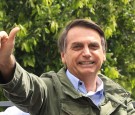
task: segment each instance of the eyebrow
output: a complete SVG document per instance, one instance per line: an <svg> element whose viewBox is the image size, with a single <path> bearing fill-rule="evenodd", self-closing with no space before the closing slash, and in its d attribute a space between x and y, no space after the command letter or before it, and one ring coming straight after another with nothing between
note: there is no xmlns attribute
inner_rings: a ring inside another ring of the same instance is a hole
<svg viewBox="0 0 135 115"><path fill-rule="evenodd" d="M90 44L95 45L101 45L99 43L94 41L95 42L91 42Z"/></svg>
<svg viewBox="0 0 135 115"><path fill-rule="evenodd" d="M83 43L79 42L74 42L70 45L81 45Z"/></svg>
<svg viewBox="0 0 135 115"><path fill-rule="evenodd" d="M76 42L74 42L70 45L80 45L84 43L78 41ZM99 45L99 42L95 41L91 41L91 42L87 44L92 44Z"/></svg>

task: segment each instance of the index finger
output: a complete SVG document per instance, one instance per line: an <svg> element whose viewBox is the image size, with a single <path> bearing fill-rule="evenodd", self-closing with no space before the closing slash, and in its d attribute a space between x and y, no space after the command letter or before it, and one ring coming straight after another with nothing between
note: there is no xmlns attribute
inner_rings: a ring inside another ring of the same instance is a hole
<svg viewBox="0 0 135 115"><path fill-rule="evenodd" d="M5 42L5 40L6 42L8 38L8 34L4 31L0 31L0 47L1 49L1 44Z"/></svg>

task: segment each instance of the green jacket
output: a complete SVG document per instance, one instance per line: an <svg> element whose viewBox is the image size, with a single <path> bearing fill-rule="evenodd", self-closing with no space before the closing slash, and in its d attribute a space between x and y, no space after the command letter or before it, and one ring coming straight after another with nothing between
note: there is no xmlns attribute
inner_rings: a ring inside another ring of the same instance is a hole
<svg viewBox="0 0 135 115"><path fill-rule="evenodd" d="M8 83L6 84L1 84L1 87L3 87L5 95L8 99L13 101L17 107L18 106L21 109L32 114L33 115L135 115L135 109L133 108L133 104L130 102L132 101L128 92L127 92L120 86L116 83L99 73L99 77L103 80L104 84L104 88L105 98L99 107L95 106L91 100L75 90L73 86L66 76L64 67L58 73L52 72L42 74L40 78L34 75L29 73L19 66L17 62L13 79Z"/></svg>

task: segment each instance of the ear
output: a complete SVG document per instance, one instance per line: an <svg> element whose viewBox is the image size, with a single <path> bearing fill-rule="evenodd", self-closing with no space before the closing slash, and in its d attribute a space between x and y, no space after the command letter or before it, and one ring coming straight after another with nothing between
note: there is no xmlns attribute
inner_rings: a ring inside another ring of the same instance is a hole
<svg viewBox="0 0 135 115"><path fill-rule="evenodd" d="M106 61L106 56L104 56L103 59L103 61Z"/></svg>
<svg viewBox="0 0 135 115"><path fill-rule="evenodd" d="M63 64L67 63L66 62L65 59L65 55L64 57L65 53L63 52L59 53L61 54L61 59Z"/></svg>
<svg viewBox="0 0 135 115"><path fill-rule="evenodd" d="M104 53L103 60L104 63L106 60L106 53Z"/></svg>

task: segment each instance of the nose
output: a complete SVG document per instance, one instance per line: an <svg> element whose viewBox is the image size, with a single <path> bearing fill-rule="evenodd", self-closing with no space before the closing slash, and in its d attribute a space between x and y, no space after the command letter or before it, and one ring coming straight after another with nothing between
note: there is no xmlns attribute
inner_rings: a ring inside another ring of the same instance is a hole
<svg viewBox="0 0 135 115"><path fill-rule="evenodd" d="M84 47L83 52L83 56L86 57L91 57L91 53L89 47Z"/></svg>

